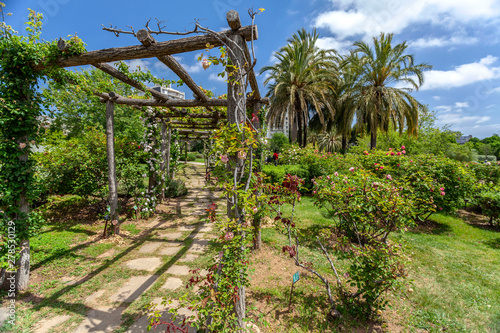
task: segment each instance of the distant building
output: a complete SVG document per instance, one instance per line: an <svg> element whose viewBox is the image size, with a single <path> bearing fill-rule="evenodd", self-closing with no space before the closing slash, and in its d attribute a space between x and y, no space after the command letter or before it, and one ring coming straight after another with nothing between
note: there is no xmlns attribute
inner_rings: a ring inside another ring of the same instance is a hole
<svg viewBox="0 0 500 333"><path fill-rule="evenodd" d="M169 98L174 99L185 99L185 93L171 88L171 85L167 86L169 87L161 86L154 86L153 89L159 92L168 96Z"/></svg>
<svg viewBox="0 0 500 333"><path fill-rule="evenodd" d="M268 126L267 133L267 138L271 138L275 133L279 132L285 134L288 138L290 129L289 123L288 112L285 117L284 127L278 127Z"/></svg>
<svg viewBox="0 0 500 333"><path fill-rule="evenodd" d="M459 144L464 144L470 140L472 139L472 135L467 135L469 136L462 136L456 139L456 142Z"/></svg>

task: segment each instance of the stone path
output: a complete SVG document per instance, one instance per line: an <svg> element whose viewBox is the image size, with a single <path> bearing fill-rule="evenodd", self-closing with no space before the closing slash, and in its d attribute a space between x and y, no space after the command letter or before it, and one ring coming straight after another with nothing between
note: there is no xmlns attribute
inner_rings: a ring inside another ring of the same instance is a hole
<svg viewBox="0 0 500 333"><path fill-rule="evenodd" d="M117 259L119 267L131 273L131 277L111 286L104 285L98 290L91 293L85 298L84 303L88 309L86 318L78 323L70 330L66 323L74 318L74 314L60 315L44 319L37 324L33 332L40 333L55 331L74 332L112 332L119 330L130 333L146 332L149 321L145 312L136 312L137 319L133 324L122 327L123 320L122 315L127 308L139 300L156 283L162 283L154 287L155 294L162 294L171 299L174 303L167 307L159 305L157 307L161 314L161 320L169 320L171 316L168 312L168 307L174 307L179 304L175 297L170 298L169 294L180 295L186 291L185 284L189 278L190 270L197 268L195 262L208 248L210 239L214 238L212 225L200 222L209 202L213 202L214 194L204 187L204 168L196 165L186 165L186 185L189 190L187 197L170 200L161 205L161 209L173 212L167 216L160 214L153 220L140 226L147 235L140 245L130 251L114 248L98 256L97 260L114 260L123 250L124 255ZM177 314L189 317L196 314L186 308L179 308ZM161 303L162 298L157 298L152 301L157 304ZM67 279L61 283L71 284L75 281ZM196 292L199 288L193 288L190 292ZM189 332L197 331L190 328ZM202 274L208 273L203 269Z"/></svg>

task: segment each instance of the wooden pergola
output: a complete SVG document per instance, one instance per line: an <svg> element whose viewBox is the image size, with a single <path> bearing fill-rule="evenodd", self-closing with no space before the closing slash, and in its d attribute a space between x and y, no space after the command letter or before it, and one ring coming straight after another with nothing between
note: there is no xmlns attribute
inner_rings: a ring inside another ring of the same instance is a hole
<svg viewBox="0 0 500 333"><path fill-rule="evenodd" d="M246 110L249 106L256 114L263 104L269 104L269 100L261 96L253 67L251 54L247 42L258 39L258 31L255 25L242 27L238 12L232 10L225 15L230 29L219 33L205 31L205 34L161 42L155 40L148 29L142 29L133 34L139 41L140 45L103 49L89 52L76 56L60 58L52 63L34 67L40 70L48 66L69 67L87 65L91 65L119 80L145 93L149 93L153 97L148 99L128 98L113 92L94 92L106 106L106 124L110 201L110 220L116 220L116 232L119 233L119 219L117 213L117 188L114 146L114 105L119 104L137 107L152 107L156 109L155 116L162 119L161 137L166 139L167 145L162 147L162 157L169 163L170 129L177 128L181 136L187 139L200 139L209 138L211 131L217 128L221 120L237 124L247 121ZM209 98L186 71L172 55L182 53L206 49L208 45L215 47L225 46L231 63L239 65L242 75L234 75L235 80L228 83L227 99ZM149 58L155 57L169 68L189 87L193 94L193 99L172 99L160 92L145 86L107 63L115 61ZM202 107L207 111L201 114L190 112L187 108ZM214 107L227 107L227 117L214 110ZM69 46L61 38L58 43L58 47L62 52ZM247 81L252 91L247 94L246 87Z"/></svg>

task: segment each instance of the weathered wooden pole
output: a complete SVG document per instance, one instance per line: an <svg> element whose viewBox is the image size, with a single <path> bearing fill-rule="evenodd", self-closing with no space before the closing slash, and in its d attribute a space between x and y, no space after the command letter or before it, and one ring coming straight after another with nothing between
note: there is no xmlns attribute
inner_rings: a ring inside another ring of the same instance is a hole
<svg viewBox="0 0 500 333"><path fill-rule="evenodd" d="M244 50L246 46L244 37L235 34L228 36L229 41L227 47L227 51L231 64L237 68L235 71L234 67L228 67L228 72L227 115L228 123L232 124L243 125L245 121L246 107L245 82L242 73L246 64ZM245 287L241 286L238 290L238 299L235 305L235 310L238 322L239 329L240 333L245 331L244 322L246 310ZM241 23L238 12L232 10L227 13L226 18L229 25L234 32L241 27ZM232 163L227 164L231 173L236 172L244 172L244 160L238 159L237 156L230 156ZM238 206L233 206L228 200L227 205L227 212L229 217L237 219L241 223L244 217ZM230 164L235 165L236 170L231 168ZM246 237L243 232L242 237Z"/></svg>
<svg viewBox="0 0 500 333"><path fill-rule="evenodd" d="M167 127L164 121L162 121L161 124L161 146L160 150L161 156L160 168L161 180L160 185L161 183L161 200L165 200L165 190L166 178L165 174L166 160L166 156L167 142L166 144L167 136Z"/></svg>
<svg viewBox="0 0 500 333"><path fill-rule="evenodd" d="M29 280L30 272L30 244L29 239L22 239L20 246L20 256L16 263L17 270L15 276L15 285L17 290L24 290L28 289ZM18 216L17 220L26 219L29 213L29 203L26 196L26 188L24 188L20 196L18 205L19 207L20 216ZM19 160L28 165L29 153L28 147L23 154L19 156ZM24 136L20 142L28 142L28 136ZM27 221L23 222L27 224Z"/></svg>
<svg viewBox="0 0 500 333"><path fill-rule="evenodd" d="M253 246L253 250L260 250L262 242L261 239L261 214L254 215L253 224L254 233ZM262 105L260 102L255 102L252 107L253 114L257 115L259 112ZM259 131L261 127L258 119L252 123L256 130ZM255 196L261 196L261 191L260 189L255 192ZM259 203L257 208L260 210L262 205ZM258 156L259 159L262 159L262 156ZM260 154L262 154L262 149L260 149Z"/></svg>
<svg viewBox="0 0 500 333"><path fill-rule="evenodd" d="M118 235L119 233L119 216L117 211L118 207L118 196L117 189L116 168L115 158L114 139L114 103L109 100L106 103L106 132L107 150L108 170L109 192L110 214L110 219L111 223L114 227L114 233Z"/></svg>
<svg viewBox="0 0 500 333"><path fill-rule="evenodd" d="M166 174L169 180L170 179L171 179L170 169L170 165L171 147L171 142L172 130L170 124L168 127L167 140L166 145L167 143L166 154Z"/></svg>

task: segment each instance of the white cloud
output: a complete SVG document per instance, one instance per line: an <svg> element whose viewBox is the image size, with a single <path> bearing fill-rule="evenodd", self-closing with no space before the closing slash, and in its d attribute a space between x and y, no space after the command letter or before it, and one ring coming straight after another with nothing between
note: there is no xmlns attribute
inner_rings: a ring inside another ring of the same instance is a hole
<svg viewBox="0 0 500 333"><path fill-rule="evenodd" d="M440 47L459 45L472 45L477 43L478 39L474 37L462 36L453 36L449 38L440 37L442 38L420 38L414 41L409 42L409 45L416 48Z"/></svg>
<svg viewBox="0 0 500 333"><path fill-rule="evenodd" d="M439 100L442 98L439 96L433 96L432 98L435 100Z"/></svg>
<svg viewBox="0 0 500 333"><path fill-rule="evenodd" d="M432 70L425 72L425 80L423 86L419 89L423 90L440 89L448 89L463 86L485 80L500 78L500 67L496 67L492 66L499 58L488 55L477 62L460 65L451 70L446 71L438 70Z"/></svg>
<svg viewBox="0 0 500 333"><path fill-rule="evenodd" d="M500 93L500 87L497 87L493 89L488 92L489 93Z"/></svg>
<svg viewBox="0 0 500 333"><path fill-rule="evenodd" d="M491 117L487 116L473 116L465 115L454 113L449 113L438 117L436 123L439 125L443 125L448 124L456 126L464 125L471 126L482 124L491 120Z"/></svg>
<svg viewBox="0 0 500 333"><path fill-rule="evenodd" d="M469 22L477 20L485 20L496 17L500 12L499 2L495 0L416 0L409 2L386 0L375 1L371 0L331 0L336 9L319 14L314 20L313 25L318 27L327 29L342 39L360 34L367 36L377 35L381 31L389 33L398 33L407 28L419 23L439 25L449 28L457 25L457 23Z"/></svg>
<svg viewBox="0 0 500 333"><path fill-rule="evenodd" d="M343 41L335 38L329 37L322 37L318 39L316 44L319 48L324 49L335 49L338 53L343 54L347 54L352 44L350 41Z"/></svg>
<svg viewBox="0 0 500 333"><path fill-rule="evenodd" d="M208 78L211 81L216 81L221 83L225 83L226 82L226 78L225 76L223 77L218 76L216 73L211 73Z"/></svg>
<svg viewBox="0 0 500 333"><path fill-rule="evenodd" d="M456 102L455 105L455 107L461 108L465 108L469 107L469 103L467 102Z"/></svg>
<svg viewBox="0 0 500 333"><path fill-rule="evenodd" d="M441 105L434 108L438 111L444 113L452 111L452 106L446 105Z"/></svg>
<svg viewBox="0 0 500 333"><path fill-rule="evenodd" d="M123 61L129 66L129 70L132 71L133 71L139 68L142 70L143 70L149 67L151 63L149 62L151 61L140 59L132 59L134 60L129 60ZM115 67L117 66L112 65Z"/></svg>

